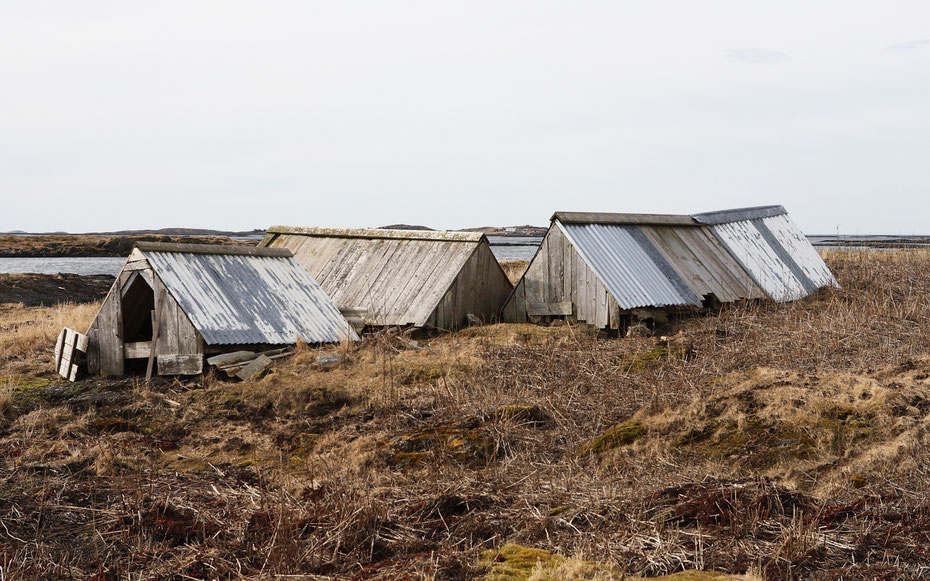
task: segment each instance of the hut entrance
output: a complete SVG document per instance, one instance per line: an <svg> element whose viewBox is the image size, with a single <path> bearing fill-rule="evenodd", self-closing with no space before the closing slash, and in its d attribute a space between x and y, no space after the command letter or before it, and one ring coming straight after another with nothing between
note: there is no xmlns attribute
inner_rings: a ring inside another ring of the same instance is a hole
<svg viewBox="0 0 930 581"><path fill-rule="evenodd" d="M154 290L140 273L135 273L131 278L128 285L124 287L121 303L123 339L124 343L148 342L152 340L153 330L153 318L155 306Z"/></svg>

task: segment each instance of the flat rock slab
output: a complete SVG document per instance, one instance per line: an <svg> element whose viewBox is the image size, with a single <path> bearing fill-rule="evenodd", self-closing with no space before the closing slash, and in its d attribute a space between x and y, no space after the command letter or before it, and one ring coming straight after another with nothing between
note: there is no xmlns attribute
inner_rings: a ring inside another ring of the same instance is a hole
<svg viewBox="0 0 930 581"><path fill-rule="evenodd" d="M338 364L343 362L346 360L346 356L341 354L325 354L314 357L314 361L321 366L329 366Z"/></svg>

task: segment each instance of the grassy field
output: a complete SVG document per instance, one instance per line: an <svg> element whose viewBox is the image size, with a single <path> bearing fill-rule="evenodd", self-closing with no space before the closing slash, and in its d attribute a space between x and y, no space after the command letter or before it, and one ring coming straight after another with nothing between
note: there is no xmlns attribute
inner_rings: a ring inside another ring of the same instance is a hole
<svg viewBox="0 0 930 581"><path fill-rule="evenodd" d="M654 337L605 338L579 326L490 325L414 343L394 334L373 335L357 345L302 350L253 383L162 379L145 388L139 378L88 379L71 385L54 380L50 351L61 327L87 328L96 306L0 307L0 561L4 579L62 578L91 579L287 578L299 579L615 579L671 575L670 579L919 579L930 573L930 251L837 252L825 256L843 286L791 304L753 303L728 307L718 313L672 321ZM322 368L313 356L337 351L349 355L345 364Z"/></svg>

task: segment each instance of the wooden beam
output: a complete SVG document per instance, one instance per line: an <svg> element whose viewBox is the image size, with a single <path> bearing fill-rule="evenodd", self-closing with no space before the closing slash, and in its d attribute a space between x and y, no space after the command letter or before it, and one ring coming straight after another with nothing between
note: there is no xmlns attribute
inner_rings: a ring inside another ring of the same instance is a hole
<svg viewBox="0 0 930 581"><path fill-rule="evenodd" d="M124 343L124 359L134 359L147 358L152 350L151 341L142 341L138 342Z"/></svg>
<svg viewBox="0 0 930 581"><path fill-rule="evenodd" d="M165 354L157 356L157 369L159 375L196 375L201 373L203 369L203 354Z"/></svg>
<svg viewBox="0 0 930 581"><path fill-rule="evenodd" d="M160 328L160 319L165 298L163 296L156 306L153 324L153 334L147 367L145 383L149 384L151 380L155 359Z"/></svg>

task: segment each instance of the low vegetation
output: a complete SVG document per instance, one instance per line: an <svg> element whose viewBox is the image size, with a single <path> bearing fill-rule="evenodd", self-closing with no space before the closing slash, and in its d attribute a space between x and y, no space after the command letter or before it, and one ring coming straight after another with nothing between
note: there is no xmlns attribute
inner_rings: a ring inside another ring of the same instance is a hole
<svg viewBox="0 0 930 581"><path fill-rule="evenodd" d="M138 377L58 381L51 371L51 347L61 327L87 328L96 305L0 306L0 565L4 579L64 578L105 579L272 578L276 575L307 575L309 579L630 579L665 576L669 579L920 579L930 570L926 546L930 523L930 252L838 252L826 256L842 286L792 304L752 303L726 307L719 313L672 320L653 337L607 338L578 326L490 325L413 343L401 333L371 335L358 345L305 348L252 382L161 378L146 387ZM313 361L320 352L343 353L345 362L323 367Z"/></svg>
<svg viewBox="0 0 930 581"><path fill-rule="evenodd" d="M119 236L99 235L50 234L25 236L17 235L0 235L0 257L123 257L128 255L138 241L209 244L240 245L254 245L254 242L237 241L225 236L172 236L156 234L143 234Z"/></svg>

